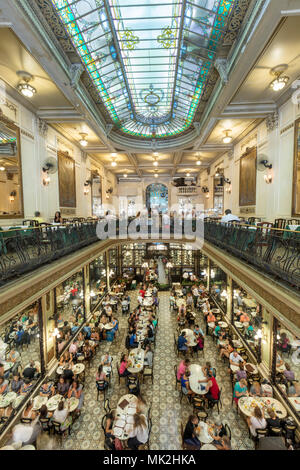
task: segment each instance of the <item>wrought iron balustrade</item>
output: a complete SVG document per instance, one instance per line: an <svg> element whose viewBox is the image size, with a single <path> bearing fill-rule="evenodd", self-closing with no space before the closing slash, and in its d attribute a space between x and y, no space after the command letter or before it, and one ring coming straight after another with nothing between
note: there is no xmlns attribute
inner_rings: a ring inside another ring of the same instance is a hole
<svg viewBox="0 0 300 470"><path fill-rule="evenodd" d="M263 272L285 281L295 287L300 288L300 232L295 232L287 230L279 230L261 227L253 227L230 223L224 224L207 220L204 224L204 236L205 240L258 268Z"/></svg>

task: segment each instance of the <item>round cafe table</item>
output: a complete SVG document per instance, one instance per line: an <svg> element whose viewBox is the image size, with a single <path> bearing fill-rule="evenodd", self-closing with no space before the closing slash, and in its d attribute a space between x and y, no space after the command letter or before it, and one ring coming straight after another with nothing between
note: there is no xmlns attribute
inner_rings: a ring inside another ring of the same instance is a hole
<svg viewBox="0 0 300 470"><path fill-rule="evenodd" d="M216 314L220 313L220 309L216 308L212 308L214 309L211 309L212 313Z"/></svg>
<svg viewBox="0 0 300 470"><path fill-rule="evenodd" d="M139 348L135 348L133 349L132 349L128 357L128 360L131 365L128 367L128 371L133 374L136 374L142 372L144 365L144 350Z"/></svg>
<svg viewBox="0 0 300 470"><path fill-rule="evenodd" d="M258 370L255 364L250 363L246 363L245 365L245 369L249 374L254 375L258 373ZM251 366L252 370L253 368L252 372L248 371L247 366Z"/></svg>
<svg viewBox="0 0 300 470"><path fill-rule="evenodd" d="M11 404L15 399L17 396L18 395L14 392L9 392L5 395L0 395L0 408L5 408Z"/></svg>
<svg viewBox="0 0 300 470"><path fill-rule="evenodd" d="M199 384L199 380L205 380L206 378L204 374L200 365L196 364L191 364L189 367L191 374L189 378L189 383L191 390L195 393L199 395L203 395L207 393L206 388L206 382L200 383Z"/></svg>
<svg viewBox="0 0 300 470"><path fill-rule="evenodd" d="M197 341L193 331L190 329L184 329L180 332L182 333L184 332L186 333L187 345L187 346L192 347L197 345Z"/></svg>
<svg viewBox="0 0 300 470"><path fill-rule="evenodd" d="M196 429L196 433L199 440L202 444L209 444L213 442L213 438L212 437L209 433L208 431L209 427L208 423L206 423L202 421L200 421Z"/></svg>
<svg viewBox="0 0 300 470"><path fill-rule="evenodd" d="M210 444L204 444L201 448L200 450L218 450L214 445Z"/></svg>
<svg viewBox="0 0 300 470"><path fill-rule="evenodd" d="M281 402L273 398L269 397L241 397L238 401L238 405L240 410L244 415L248 417L253 416L254 407L258 406L264 410L264 414L265 418L269 417L267 410L268 408L272 408L273 410L280 419L284 419L287 415L287 411L281 403Z"/></svg>
<svg viewBox="0 0 300 470"><path fill-rule="evenodd" d="M227 328L228 326L228 324L227 323L223 321L219 321L218 324L221 328Z"/></svg>
<svg viewBox="0 0 300 470"><path fill-rule="evenodd" d="M9 370L13 367L14 363L12 362L5 362L4 365L4 370L5 372Z"/></svg>
<svg viewBox="0 0 300 470"><path fill-rule="evenodd" d="M119 401L117 405L116 414L113 427L113 435L121 440L124 440L128 439L129 435L133 428L134 421L132 416L136 413L137 405L137 397L132 394L127 394L122 396Z"/></svg>
<svg viewBox="0 0 300 470"><path fill-rule="evenodd" d="M48 400L48 397L44 396L39 396L39 395L35 397L33 401L33 410L39 410L44 404L45 406Z"/></svg>

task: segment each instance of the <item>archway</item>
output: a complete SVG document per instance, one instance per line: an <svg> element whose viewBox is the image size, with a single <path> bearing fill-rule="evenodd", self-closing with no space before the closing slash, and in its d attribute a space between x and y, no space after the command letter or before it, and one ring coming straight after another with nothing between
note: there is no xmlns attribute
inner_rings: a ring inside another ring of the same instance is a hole
<svg viewBox="0 0 300 470"><path fill-rule="evenodd" d="M166 185L159 183L151 183L146 189L146 206L149 211L150 207L152 210L155 209L160 213L164 213L168 211L168 189Z"/></svg>

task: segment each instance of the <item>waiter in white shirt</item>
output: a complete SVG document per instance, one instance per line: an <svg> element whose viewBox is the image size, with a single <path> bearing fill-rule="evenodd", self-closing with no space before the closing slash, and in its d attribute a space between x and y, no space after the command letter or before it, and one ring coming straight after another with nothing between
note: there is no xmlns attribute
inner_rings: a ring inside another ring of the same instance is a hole
<svg viewBox="0 0 300 470"><path fill-rule="evenodd" d="M232 214L230 209L228 209L225 211L225 215L222 217L221 222L222 223L228 223L233 221L237 221L240 222L240 219L236 216Z"/></svg>

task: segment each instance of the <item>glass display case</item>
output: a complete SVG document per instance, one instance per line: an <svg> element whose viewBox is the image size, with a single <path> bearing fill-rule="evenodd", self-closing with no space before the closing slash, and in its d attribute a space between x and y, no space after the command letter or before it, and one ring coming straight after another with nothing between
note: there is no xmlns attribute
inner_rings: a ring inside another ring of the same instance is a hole
<svg viewBox="0 0 300 470"><path fill-rule="evenodd" d="M80 326L85 320L84 282L84 278L83 269L74 274L65 281L55 288L56 304L56 325L59 331L58 344L58 352L60 352L71 337L75 335Z"/></svg>
<svg viewBox="0 0 300 470"><path fill-rule="evenodd" d="M106 261L106 253L102 254L89 265L89 270L90 292L90 311L92 312L96 307L98 303L101 298L105 293L107 289L107 284Z"/></svg>
<svg viewBox="0 0 300 470"><path fill-rule="evenodd" d="M40 341L41 328L39 310L40 301L30 305L0 325L0 365L1 387L4 393L0 394L0 432L10 418L12 418L33 389L38 379L44 372L42 345Z"/></svg>

